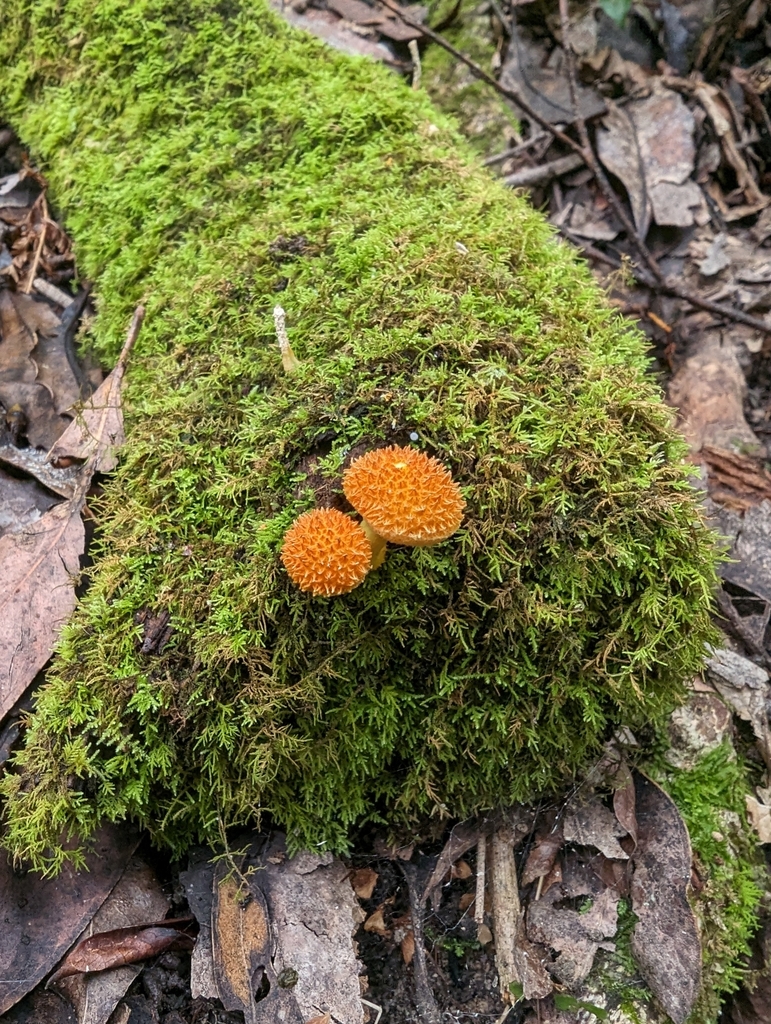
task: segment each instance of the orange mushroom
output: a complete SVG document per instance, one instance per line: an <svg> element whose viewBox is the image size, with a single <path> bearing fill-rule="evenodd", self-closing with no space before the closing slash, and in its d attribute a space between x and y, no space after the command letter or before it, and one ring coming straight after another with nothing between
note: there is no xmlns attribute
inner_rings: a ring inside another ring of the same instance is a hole
<svg viewBox="0 0 771 1024"><path fill-rule="evenodd" d="M384 557L385 542L413 546L429 546L445 540L460 527L465 503L457 483L452 480L449 470L436 459L415 448L392 446L369 452L354 461L344 475L343 486L346 497L364 519L362 526L370 539L373 551L373 568L381 564Z"/></svg>
<svg viewBox="0 0 771 1024"><path fill-rule="evenodd" d="M362 582L372 566L372 548L360 525L338 510L329 508L311 510L300 515L285 535L281 559L291 579L303 590L317 596L333 596L350 592Z"/></svg>

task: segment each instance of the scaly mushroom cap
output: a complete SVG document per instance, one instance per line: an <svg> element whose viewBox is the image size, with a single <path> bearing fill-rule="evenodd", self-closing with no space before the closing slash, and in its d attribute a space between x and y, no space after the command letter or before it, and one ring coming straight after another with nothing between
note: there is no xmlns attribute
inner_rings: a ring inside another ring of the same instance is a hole
<svg viewBox="0 0 771 1024"><path fill-rule="evenodd" d="M317 596L332 596L346 593L354 589L364 580L372 565L372 550L365 534L359 525L340 511L330 508L312 510L301 514L285 535L281 558L291 579L303 590Z"/></svg>
<svg viewBox="0 0 771 1024"><path fill-rule="evenodd" d="M437 543L451 536L460 526L465 504L457 484L452 480L449 470L436 459L414 448L392 446L387 448L374 450L355 460L344 474L343 485L346 497L376 533L389 542L413 546L425 546Z"/></svg>

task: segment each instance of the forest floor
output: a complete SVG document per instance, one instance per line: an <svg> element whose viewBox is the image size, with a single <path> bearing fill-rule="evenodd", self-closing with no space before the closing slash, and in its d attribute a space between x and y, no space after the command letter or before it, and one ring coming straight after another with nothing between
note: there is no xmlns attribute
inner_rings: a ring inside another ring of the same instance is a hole
<svg viewBox="0 0 771 1024"><path fill-rule="evenodd" d="M455 115L481 160L510 187L525 188L559 233L585 256L614 305L634 319L649 338L652 367L680 419L707 512L729 548L716 615L730 655L698 680L687 716L672 725L669 768L687 772L695 750L713 752L732 740L754 772L755 791L740 808L756 840L771 845L768 710L771 702L771 327L766 327L771 309L771 4L656 3L590 2L560 13L544 0L441 3L406 9L406 20L357 0L297 0L281 8L288 19L344 49L385 62ZM430 1020L471 1022L592 1020L609 1016L603 1005L573 996L505 1004L484 883L497 835L508 829L520 899L546 908L528 940L595 969L628 949L630 885L621 866L632 856L658 858L639 808L650 802L649 828L679 837L680 820L670 803L630 776L610 800L591 783L521 817L442 828L421 848L391 849L382 834L362 833L345 865L324 857L290 870L278 836L242 836L212 865L200 850L185 864L170 862L130 829L105 830L99 869L47 881L6 868L0 887L9 910L0 948L15 950L13 976L4 977L2 1021L53 1024L214 1024L275 1019L297 992L287 1019L316 1024L357 1018L326 1014L325 997L359 984L372 1024ZM64 227L51 212L44 178L27 161L22 141L0 125L0 402L5 410L0 451L0 553L12 565L15 539L67 497L96 485L120 439L119 379L84 360L76 339L93 311ZM235 879L248 886L256 864L272 879L251 890L255 937L268 917L288 943L316 896L302 885L350 882L350 896L328 912L321 946L291 947L297 966L306 958L316 976L310 995L286 966L279 974L247 957L251 994L240 1010L234 934L215 892ZM764 918L756 931L751 963L754 991L740 986L722 1008L724 1024L771 1023L771 929ZM67 414L76 399L90 394L110 399L109 444L85 453ZM19 742L42 673L35 672L6 697L0 728L0 767L5 766ZM142 624L148 649L162 647L167 623L150 619ZM674 980L685 989L697 983L683 960ZM558 879L568 895L556 905L546 897ZM610 892L615 893L611 925L602 916ZM275 919L278 905L285 909L284 933ZM359 924L350 946L350 912ZM51 645L48 626L39 641Z"/></svg>

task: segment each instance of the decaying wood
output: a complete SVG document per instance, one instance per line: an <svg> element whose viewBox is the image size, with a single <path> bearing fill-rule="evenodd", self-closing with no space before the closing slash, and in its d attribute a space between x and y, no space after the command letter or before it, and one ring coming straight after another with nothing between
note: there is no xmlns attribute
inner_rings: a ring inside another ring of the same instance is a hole
<svg viewBox="0 0 771 1024"><path fill-rule="evenodd" d="M491 871L492 911L494 926L496 967L498 971L500 991L503 999L507 1001L511 999L511 985L521 982L515 961L517 934L521 925L522 915L518 889L518 883L514 853L514 838L510 827L506 826L493 833L491 840Z"/></svg>

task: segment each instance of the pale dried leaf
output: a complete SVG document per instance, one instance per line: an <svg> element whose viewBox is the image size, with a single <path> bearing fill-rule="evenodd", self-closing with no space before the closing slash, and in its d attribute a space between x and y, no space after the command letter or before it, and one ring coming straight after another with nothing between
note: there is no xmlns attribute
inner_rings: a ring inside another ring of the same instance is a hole
<svg viewBox="0 0 771 1024"><path fill-rule="evenodd" d="M19 382L33 383L36 377L36 367L31 358L31 354L37 343L37 338L26 322L19 309L18 300L23 298L3 288L0 292L0 383Z"/></svg>
<svg viewBox="0 0 771 1024"><path fill-rule="evenodd" d="M471 868L467 862L461 859L456 862L452 867L450 875L452 879L464 880L470 877L473 873Z"/></svg>
<svg viewBox="0 0 771 1024"><path fill-rule="evenodd" d="M556 47L550 54L544 45L519 30L515 22L512 26L512 37L500 74L500 81L503 87L516 90L537 113L553 124L570 124L576 119L565 67L564 52ZM602 114L606 109L604 100L593 90L578 83L576 93L579 113L586 119Z"/></svg>
<svg viewBox="0 0 771 1024"><path fill-rule="evenodd" d="M564 844L561 818L557 823L548 823L540 829L530 852L523 872L522 881L523 886L531 883L540 877L548 876L554 866L558 854Z"/></svg>
<svg viewBox="0 0 771 1024"><path fill-rule="evenodd" d="M651 218L651 209L645 182L645 172L639 147L635 127L627 110L608 101L608 113L603 120L604 129L597 132L597 153L604 166L621 181L626 189L632 210L635 226L640 237L644 238L647 234Z"/></svg>
<svg viewBox="0 0 771 1024"><path fill-rule="evenodd" d="M383 907L381 906L368 917L365 921L363 927L365 931L379 935L383 937L391 936L391 931L386 924L384 918Z"/></svg>
<svg viewBox="0 0 771 1024"><path fill-rule="evenodd" d="M626 763L621 762L616 770L613 780L613 809L618 821L627 834L631 836L635 846L637 842L637 825L635 807L636 803L634 781L631 771Z"/></svg>
<svg viewBox="0 0 771 1024"><path fill-rule="evenodd" d="M723 698L742 720L750 722L766 764L771 766L771 734L768 721L767 706L771 689L767 672L747 659L727 649L713 651L706 663L708 677Z"/></svg>
<svg viewBox="0 0 771 1024"><path fill-rule="evenodd" d="M75 585L85 541L85 534L78 501L69 501L56 506L22 531L0 537L0 571L3 581L3 591L0 600L0 719L6 714L49 658L61 627L68 619L76 604Z"/></svg>
<svg viewBox="0 0 771 1024"><path fill-rule="evenodd" d="M118 365L108 376L93 395L77 411L74 420L61 436L51 450L49 457L55 463L62 459L92 460L93 471L110 472L117 464L116 450L125 442L121 401L121 387L124 367Z"/></svg>
<svg viewBox="0 0 771 1024"><path fill-rule="evenodd" d="M198 921L199 932L191 958L191 992L193 999L219 999L215 975L212 941L212 907L214 892L214 865L211 860L212 852L207 849L197 847L190 851L187 870L180 872L180 881L184 887L190 909Z"/></svg>
<svg viewBox="0 0 771 1024"><path fill-rule="evenodd" d="M431 895L434 889L441 885L455 861L478 843L480 836L491 829L490 822L484 825L474 822L469 825L463 824L456 825L452 830L433 871L424 889L422 896L423 903Z"/></svg>
<svg viewBox="0 0 771 1024"><path fill-rule="evenodd" d="M546 966L550 963L550 956L546 948L530 941L527 935L524 922L521 922L516 939L514 953L514 960L518 976L522 985L524 998L536 1000L546 998L553 990L553 983Z"/></svg>
<svg viewBox="0 0 771 1024"><path fill-rule="evenodd" d="M29 526L51 508L58 500L45 490L34 480L15 477L0 470L0 536L16 532Z"/></svg>
<svg viewBox="0 0 771 1024"><path fill-rule="evenodd" d="M360 967L354 951L353 934L355 929L354 914L359 906L348 879L348 868L330 854L313 857L302 854L255 872L253 880L266 896L275 946L273 955L276 971L291 967L297 971L298 979L292 993L304 1017L311 1017L316 1009L327 1008L339 1024L362 1024L364 1017L359 979ZM269 852L257 862L262 866Z"/></svg>
<svg viewBox="0 0 771 1024"><path fill-rule="evenodd" d="M554 886L547 895L529 905L527 916L527 935L530 940L549 947L559 954L549 966L550 973L562 984L572 986L586 978L592 967L595 955L599 948L609 948L608 942L615 934L617 926L617 906L619 898L618 892L610 888L604 890L594 899L590 908L584 912L568 909L561 909L556 906L564 896L559 886Z"/></svg>
<svg viewBox="0 0 771 1024"><path fill-rule="evenodd" d="M288 1024L303 1024L304 1018L291 991L279 986L272 958L272 945L268 910L264 895L259 889L235 878L223 861L215 869L215 889L212 913L213 958L219 997L225 1009L242 1013L246 1024L272 1024L279 1017ZM254 995L263 975L267 976L269 987L268 994L258 1001Z"/></svg>
<svg viewBox="0 0 771 1024"><path fill-rule="evenodd" d="M627 835L627 831L619 822L614 814L593 794L580 802L571 802L565 817L563 831L565 841L598 849L609 858L624 860L628 856L618 842L618 838Z"/></svg>
<svg viewBox="0 0 771 1024"><path fill-rule="evenodd" d="M747 811L750 819L751 824L757 834L759 843L764 844L771 843L771 806L747 794L745 798Z"/></svg>

